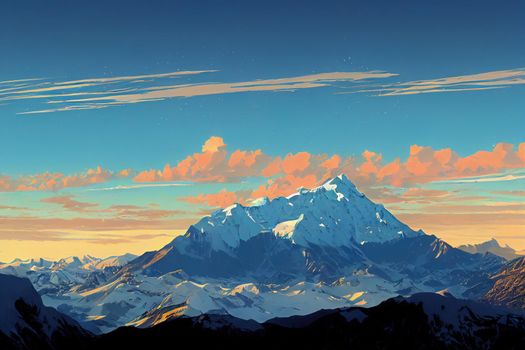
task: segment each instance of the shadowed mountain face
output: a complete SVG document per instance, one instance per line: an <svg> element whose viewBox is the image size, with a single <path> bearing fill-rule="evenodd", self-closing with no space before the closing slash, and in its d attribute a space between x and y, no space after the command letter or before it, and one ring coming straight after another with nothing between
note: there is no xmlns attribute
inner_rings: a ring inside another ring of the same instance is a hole
<svg viewBox="0 0 525 350"><path fill-rule="evenodd" d="M40 297L31 284L29 280L7 275L0 274L0 349L4 350L13 349L69 349L80 346L83 339L91 335L81 328L77 322L51 308L44 306Z"/></svg>
<svg viewBox="0 0 525 350"><path fill-rule="evenodd" d="M525 319L516 315L509 315L505 311L482 304L458 299L446 294L424 293L407 298L397 298L388 300L375 307L369 308L352 308L333 310L323 310L309 315L275 319L260 324L253 321L244 321L231 316L207 315L190 318L181 318L144 329L125 327L93 339L86 348L112 348L141 349L169 344L202 348L244 349L248 348L263 349L463 349L519 349L525 346Z"/></svg>

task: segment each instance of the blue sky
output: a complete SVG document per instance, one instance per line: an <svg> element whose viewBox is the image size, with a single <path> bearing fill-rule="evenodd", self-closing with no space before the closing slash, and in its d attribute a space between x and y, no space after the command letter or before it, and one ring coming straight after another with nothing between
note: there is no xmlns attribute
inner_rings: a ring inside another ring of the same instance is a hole
<svg viewBox="0 0 525 350"><path fill-rule="evenodd" d="M322 1L94 1L85 2L57 1L6 1L0 5L0 80L41 79L32 81L0 84L0 89L27 83L21 90L79 80L151 75L182 71L211 71L172 78L139 78L114 85L103 83L90 87L51 91L46 98L28 98L35 93L27 92L21 100L1 98L13 96L9 91L0 97L0 174L14 178L47 172L74 174L99 166L114 172L128 168L138 172L173 165L199 150L211 136L221 136L229 150L261 150L271 158L299 152L359 157L365 149L380 153L385 164L398 158L407 159L411 145L429 146L436 150L450 148L463 158L503 142L517 146L524 141L525 111L523 103L524 83L508 84L485 90L474 90L472 82L461 86L469 91L426 93L410 95L376 96L393 85L444 78L523 69L525 65L525 3L521 1ZM379 72L392 73L391 77L351 80L321 81L321 87L197 95L90 109L23 114L57 107L47 102L75 98L63 94L107 91L114 88L138 88L149 89L172 84L225 84L309 76L325 72ZM0 193L0 204L18 203L35 209L30 215L66 217L101 215L60 210L39 200L45 197L71 195L78 201L94 202L106 207L121 202L137 205L157 204L170 209L189 206L176 198L215 192L223 188L238 191L266 183L266 177L252 176L224 184L218 182L178 188L155 188L130 191L120 197L79 188L27 193ZM519 190L520 180L498 185L506 190ZM132 178L111 180L117 185L134 183ZM492 173L510 171L503 166Z"/></svg>
<svg viewBox="0 0 525 350"><path fill-rule="evenodd" d="M1 6L1 46L7 49L0 59L0 74L4 80L39 77L66 80L94 77L160 73L182 70L218 69L208 78L213 81L235 81L303 75L316 72L382 70L399 74L398 80L426 79L524 67L525 54L523 14L525 10L524 2L510 1L496 5L493 1L461 2L421 1L394 3L388 1L312 2L189 2L92 1L81 5L67 1L9 2ZM519 96L525 89L519 88L512 91L420 96L395 99L380 99L367 96L335 95L331 92L310 91L297 94L245 94L241 96L209 96L157 104L113 108L95 113L81 111L27 119L15 115L25 107L18 104L3 106L0 112L6 126L1 134L3 159L10 170L18 172L39 171L46 167L80 170L77 158L84 159L84 167L100 162L108 166L117 165L122 156L118 147L124 137L116 137L124 122L129 140L124 149L144 153L135 157L152 166L167 159L178 159L199 146L209 135L220 133L235 145L281 153L283 146L271 141L282 129L295 131L287 134L286 151L306 149L316 151L332 150L345 153L361 152L363 148L374 148L391 157L406 151L406 145L416 142L437 146L453 146L461 152L470 152L500 141L519 142L521 136L516 124L524 117ZM316 127L321 114L339 126L330 133L319 135ZM244 126L263 129L259 137L243 136ZM58 162L53 164L42 155L48 152L57 154ZM432 130L418 140L412 137L426 126ZM474 123L477 135L465 135L464 130ZM30 139L41 143L37 153ZM508 122L492 123L496 115ZM352 143L336 141L351 136ZM106 146L113 141L115 152ZM307 142L313 136L320 142ZM361 130L347 134L343 130ZM144 126L152 131L143 134ZM88 148L84 139L92 142Z"/></svg>

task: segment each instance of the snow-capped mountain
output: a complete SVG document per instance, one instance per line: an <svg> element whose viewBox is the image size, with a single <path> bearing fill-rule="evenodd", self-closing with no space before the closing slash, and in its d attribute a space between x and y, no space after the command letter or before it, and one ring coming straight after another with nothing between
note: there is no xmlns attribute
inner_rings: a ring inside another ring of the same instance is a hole
<svg viewBox="0 0 525 350"><path fill-rule="evenodd" d="M76 321L58 312L52 308L44 306L40 297L28 279L8 275L0 274L0 348L5 349L53 349L56 345L63 344L68 337L80 338L89 335L79 325Z"/></svg>
<svg viewBox="0 0 525 350"><path fill-rule="evenodd" d="M159 275L181 268L190 275L221 277L241 275L276 279L276 274L296 276L300 274L334 277L346 268L363 260L359 247L370 242L378 243L423 236L423 232L413 230L398 220L381 205L374 203L356 188L345 175L341 175L312 190L302 189L290 196L277 198L273 200L261 199L248 206L237 204L215 212L190 227L185 235L178 237L159 251L145 254L128 265L128 270L144 270L146 274Z"/></svg>
<svg viewBox="0 0 525 350"><path fill-rule="evenodd" d="M98 258L87 255L80 257L73 256L60 259L56 261L48 260L42 258L36 259L30 259L24 260L20 259L16 259L8 263L0 263L0 272L5 273L10 272L10 274L26 274L31 271L35 272L44 271L67 271L72 272L101 270L107 267L121 267L137 257L135 255L127 253L121 256L112 256L105 258Z"/></svg>
<svg viewBox="0 0 525 350"><path fill-rule="evenodd" d="M470 254L455 248L434 236L413 230L398 220L381 205L373 203L344 176L339 176L312 190L302 189L290 196L271 200L261 199L248 206L236 205L215 212L189 227L185 235L178 237L160 250L146 253L123 266L92 271L90 259L67 259L37 273L26 272L43 296L44 302L77 319L91 330L105 332L122 325L150 326L183 315L195 316L206 313L227 314L243 319L251 319L262 322L272 318L307 314L320 309L331 309L359 305L374 306L391 297L448 289L460 297L481 298L492 286L491 274L499 270L505 260L492 254ZM52 280L59 277L66 281L58 286Z"/></svg>
<svg viewBox="0 0 525 350"><path fill-rule="evenodd" d="M131 254L126 254L121 256L113 256L105 258L96 258L88 255L81 257L74 256L60 259L56 261L52 261L43 259L28 259L26 260L16 259L9 263L4 263L0 264L0 273L29 278L35 287L40 291L44 289L62 290L66 290L75 285L83 284L108 273L113 274L120 267L137 257Z"/></svg>
<svg viewBox="0 0 525 350"><path fill-rule="evenodd" d="M0 270L4 273L14 274L15 275L20 274L24 274L28 271L40 271L45 270L50 268L53 263L52 261L46 260L41 258L39 259L28 259L24 260L20 259L15 259L9 263L0 263Z"/></svg>
<svg viewBox="0 0 525 350"><path fill-rule="evenodd" d="M414 237L420 235L398 220L381 205L375 204L356 188L344 174L330 180L323 185L312 190L302 189L298 192L287 197L280 197L270 201L265 198L254 201L252 205L247 207L237 204L216 212L209 217L204 218L190 228L185 236L174 240L170 245L182 250L195 241L199 242L206 241L212 250L221 250L227 252L263 232L271 232L277 237L289 240L293 243L302 246L312 245L334 247L349 246L356 243L373 242L383 242L402 237Z"/></svg>
<svg viewBox="0 0 525 350"><path fill-rule="evenodd" d="M485 253L489 252L504 258L508 260L512 260L521 256L517 251L508 245L502 246L500 244L496 239L492 238L491 240L477 244L470 244L458 246L458 249L474 254L477 253Z"/></svg>

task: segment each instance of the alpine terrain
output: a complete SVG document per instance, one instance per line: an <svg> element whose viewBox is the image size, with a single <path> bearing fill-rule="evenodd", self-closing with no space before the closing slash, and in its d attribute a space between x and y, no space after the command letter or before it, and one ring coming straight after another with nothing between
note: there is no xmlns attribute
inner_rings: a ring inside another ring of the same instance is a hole
<svg viewBox="0 0 525 350"><path fill-rule="evenodd" d="M321 309L332 309L354 306L374 306L389 298L446 289L458 298L481 299L495 284L492 276L499 272L506 260L491 253L473 254L455 248L436 237L412 229L394 217L384 206L374 203L356 188L345 175L340 175L311 190L303 189L292 195L273 199L262 198L246 206L239 204L217 211L189 227L186 233L157 251L148 252L136 258L126 256L103 261L92 257L70 258L56 262L40 261L18 261L2 265L0 271L29 278L42 296L44 303L76 319L85 327L95 333L106 332L124 325L148 327L183 316L198 316L202 314L230 315L240 319L264 322L273 318L308 314Z"/></svg>

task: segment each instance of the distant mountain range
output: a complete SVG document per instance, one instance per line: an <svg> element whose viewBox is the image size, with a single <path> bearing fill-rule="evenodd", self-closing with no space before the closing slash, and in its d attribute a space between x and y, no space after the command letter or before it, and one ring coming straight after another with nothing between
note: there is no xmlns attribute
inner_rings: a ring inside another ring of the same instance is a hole
<svg viewBox="0 0 525 350"><path fill-rule="evenodd" d="M471 244L458 246L458 249L474 254L479 253L491 253L499 256L504 258L508 260L512 260L519 257L524 256L514 249L508 245L502 246L499 243L496 239L492 238L491 240L477 244Z"/></svg>
<svg viewBox="0 0 525 350"><path fill-rule="evenodd" d="M157 251L148 252L138 257L126 256L102 260L90 257L63 259L57 262L41 261L18 261L0 266L0 272L29 278L45 303L79 321L82 326L95 333L105 333L125 325L147 328L183 317L197 317L203 314L214 314L262 323L275 318L310 314L321 309L336 309L357 306L373 307L399 295L407 297L420 293L433 293L445 289L454 295L465 299L486 300L514 307L521 306L488 297L498 294L499 280L511 276L502 272L511 267L504 258L490 251L471 253L453 247L437 237L413 230L396 218L383 206L372 202L342 174L311 190L301 189L295 194L270 200L263 198L245 206L238 204L215 212L189 227L186 233Z"/></svg>

